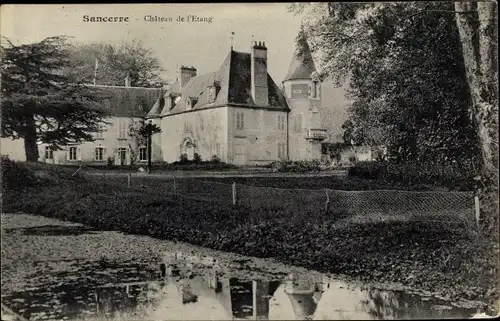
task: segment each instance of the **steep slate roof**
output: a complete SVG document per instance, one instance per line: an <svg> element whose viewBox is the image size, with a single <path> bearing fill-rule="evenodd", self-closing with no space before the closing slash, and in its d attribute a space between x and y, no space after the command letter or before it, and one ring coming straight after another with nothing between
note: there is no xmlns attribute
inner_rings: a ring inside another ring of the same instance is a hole
<svg viewBox="0 0 500 321"><path fill-rule="evenodd" d="M181 100L169 111L164 109L161 113L162 116L171 114L175 114L190 110L196 110L225 105L236 104L246 107L257 106L252 99L251 90L251 54L233 51L231 51L222 64L218 71L201 75L191 78L187 84L181 90L178 82L174 83L164 96L165 99L178 96L180 91ZM282 92L268 73L268 82L269 104L267 108L279 110L289 110L287 102ZM208 87L216 83L221 87L215 99L214 103L207 103ZM159 98L154 105L148 116L158 115L159 106L161 106ZM197 102L191 109L188 103L190 98L196 98Z"/></svg>
<svg viewBox="0 0 500 321"><path fill-rule="evenodd" d="M160 94L160 90L156 88L130 87L120 86L101 86L97 85L95 87L99 96L104 98L103 104L110 114L111 116L120 117L144 117L147 111L157 100Z"/></svg>
<svg viewBox="0 0 500 321"><path fill-rule="evenodd" d="M284 81L298 79L311 79L311 74L316 71L313 59L308 45L305 42L303 50L297 49L295 52L287 74Z"/></svg>

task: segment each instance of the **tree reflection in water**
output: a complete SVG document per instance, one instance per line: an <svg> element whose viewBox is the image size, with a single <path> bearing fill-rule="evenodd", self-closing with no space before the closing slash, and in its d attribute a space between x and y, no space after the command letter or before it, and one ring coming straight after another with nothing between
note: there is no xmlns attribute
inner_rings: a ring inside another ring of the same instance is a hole
<svg viewBox="0 0 500 321"><path fill-rule="evenodd" d="M231 277L231 271L220 265L212 258L199 258L179 255L172 257L157 267L158 273L156 280L118 284L93 288L79 288L78 296L67 290L68 295L60 297L63 302L79 302L70 305L67 315L74 317L91 311L94 318L84 318L89 321L101 318L121 320L153 319L160 318L164 320L180 318L194 320L219 319L289 320L322 319L398 319L469 317L476 311L452 308L441 302L412 295L403 292L368 289L315 273L290 276L284 280L271 280L265 279L253 280Z"/></svg>

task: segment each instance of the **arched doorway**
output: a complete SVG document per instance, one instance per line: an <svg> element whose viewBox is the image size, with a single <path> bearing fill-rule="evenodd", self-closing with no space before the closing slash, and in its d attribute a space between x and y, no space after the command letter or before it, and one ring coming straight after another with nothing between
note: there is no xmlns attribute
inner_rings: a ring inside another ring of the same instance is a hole
<svg viewBox="0 0 500 321"><path fill-rule="evenodd" d="M181 152L182 154L186 154L188 159L191 160L193 160L196 146L192 140L190 139L192 138L185 138L182 145L181 146Z"/></svg>

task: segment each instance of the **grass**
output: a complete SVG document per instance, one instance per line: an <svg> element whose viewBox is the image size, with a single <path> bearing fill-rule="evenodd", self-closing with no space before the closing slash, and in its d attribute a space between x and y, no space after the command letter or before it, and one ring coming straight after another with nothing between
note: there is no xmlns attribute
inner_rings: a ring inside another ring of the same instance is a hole
<svg viewBox="0 0 500 321"><path fill-rule="evenodd" d="M134 180L131 189L126 186L126 177L75 179L68 179L62 174L42 185L7 191L4 195L4 211L21 211L85 224L98 229L115 230L190 243L215 249L260 257L273 257L285 263L303 266L326 272L346 274L362 280L382 282L388 281L442 295L450 299L480 300L492 307L496 296L494 282L496 274L496 262L489 261L494 243L481 237L463 220L456 219L456 210L437 210L435 215L426 215L425 210L415 212L407 211L405 215L395 215L390 211L374 211L369 215L361 213L349 213L349 209L358 206L356 202L342 206L334 198L325 211L324 202L310 202L316 197L324 199L323 191L317 192L298 191L309 197L300 199L293 191L267 192L261 189L247 202L233 206L229 203L232 198L227 179L216 179L209 182L191 179L176 180L176 190L188 196L172 195L173 182L146 177L141 181ZM237 181L277 187L295 187L302 188L318 186L353 188L362 186L362 182L327 178L301 179L247 178ZM393 204L404 206L404 201L392 200ZM376 204L381 200L370 200Z"/></svg>

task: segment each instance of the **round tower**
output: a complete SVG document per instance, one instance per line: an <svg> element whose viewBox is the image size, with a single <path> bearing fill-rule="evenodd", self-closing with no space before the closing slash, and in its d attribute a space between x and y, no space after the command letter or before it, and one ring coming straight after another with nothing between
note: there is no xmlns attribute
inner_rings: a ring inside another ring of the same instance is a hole
<svg viewBox="0 0 500 321"><path fill-rule="evenodd" d="M289 150L290 160L321 160L321 141L326 138L326 131L322 128L320 112L321 106L321 81L313 60L310 49L307 43L305 33L302 29L299 33L299 42L302 48L297 48L292 59L288 72L283 82L284 93L288 101L289 106L291 110L289 114Z"/></svg>

